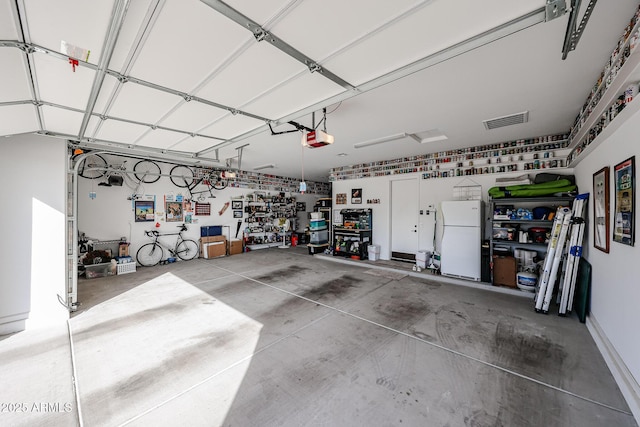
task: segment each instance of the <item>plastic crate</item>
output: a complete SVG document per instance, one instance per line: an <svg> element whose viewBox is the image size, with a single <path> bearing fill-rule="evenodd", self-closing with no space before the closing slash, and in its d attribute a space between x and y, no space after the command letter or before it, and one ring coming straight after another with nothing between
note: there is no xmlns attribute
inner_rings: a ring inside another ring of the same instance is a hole
<svg viewBox="0 0 640 427"><path fill-rule="evenodd" d="M132 273L136 272L136 263L134 262L131 262L127 263L117 264L117 275L124 274Z"/></svg>

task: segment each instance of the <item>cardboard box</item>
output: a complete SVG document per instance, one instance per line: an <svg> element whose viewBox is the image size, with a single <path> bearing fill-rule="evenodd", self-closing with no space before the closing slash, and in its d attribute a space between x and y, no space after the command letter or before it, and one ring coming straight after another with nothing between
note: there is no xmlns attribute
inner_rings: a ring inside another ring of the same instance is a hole
<svg viewBox="0 0 640 427"><path fill-rule="evenodd" d="M215 236L211 236L201 237L200 241L202 242L200 243L210 243L217 242L226 241L226 237L223 235L217 235Z"/></svg>
<svg viewBox="0 0 640 427"><path fill-rule="evenodd" d="M124 257L129 256L129 243L120 243L119 246L119 251L118 256L120 257Z"/></svg>
<svg viewBox="0 0 640 427"><path fill-rule="evenodd" d="M493 255L493 285L506 286L516 288L517 286L516 282L517 278L516 276L517 272L516 259L511 256L501 256Z"/></svg>
<svg viewBox="0 0 640 427"><path fill-rule="evenodd" d="M226 238L223 234L218 236L209 236L200 238L200 258L209 258L207 249L207 245L215 243L221 243L225 253L221 255L226 255ZM218 256L220 255L215 255Z"/></svg>
<svg viewBox="0 0 640 427"><path fill-rule="evenodd" d="M239 239L233 239L229 241L228 246L229 246L228 253L230 255L241 254L243 251L243 241Z"/></svg>
<svg viewBox="0 0 640 427"><path fill-rule="evenodd" d="M203 243L204 249L204 258L214 258L226 255L226 244L227 243L224 241L219 242Z"/></svg>

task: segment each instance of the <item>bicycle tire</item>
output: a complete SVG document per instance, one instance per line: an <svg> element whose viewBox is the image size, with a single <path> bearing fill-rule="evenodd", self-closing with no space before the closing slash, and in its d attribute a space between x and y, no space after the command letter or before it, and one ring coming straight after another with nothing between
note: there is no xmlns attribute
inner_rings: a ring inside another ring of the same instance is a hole
<svg viewBox="0 0 640 427"><path fill-rule="evenodd" d="M106 170L98 170L93 168L101 168L106 169L108 165L107 161L101 156L97 154L88 154L82 161L82 162L78 169L78 175L84 178L91 179L95 179L100 178L106 175Z"/></svg>
<svg viewBox="0 0 640 427"><path fill-rule="evenodd" d="M170 179L174 185L180 188L188 188L192 186L195 182L194 171L190 168L186 166L182 165L176 165L171 169L170 174Z"/></svg>
<svg viewBox="0 0 640 427"><path fill-rule="evenodd" d="M184 239L178 244L176 248L176 255L181 259L186 261L191 260L197 257L199 253L199 245L196 241L188 239Z"/></svg>
<svg viewBox="0 0 640 427"><path fill-rule="evenodd" d="M147 243L138 249L136 256L137 261L141 266L148 267L155 266L161 261L164 256L163 249L159 244L155 243Z"/></svg>
<svg viewBox="0 0 640 427"><path fill-rule="evenodd" d="M140 182L147 183L153 183L157 182L160 178L161 169L159 165L155 162L150 160L141 160L135 164L133 169L135 178Z"/></svg>

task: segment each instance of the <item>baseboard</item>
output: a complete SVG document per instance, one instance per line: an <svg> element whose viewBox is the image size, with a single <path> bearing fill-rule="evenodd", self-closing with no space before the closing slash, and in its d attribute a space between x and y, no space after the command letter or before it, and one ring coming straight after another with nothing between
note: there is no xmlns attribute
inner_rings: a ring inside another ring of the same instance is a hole
<svg viewBox="0 0 640 427"><path fill-rule="evenodd" d="M597 321L591 313L586 319L586 325L597 346L604 358L634 417L637 423L640 425L640 386L629 370L624 362L609 340Z"/></svg>
<svg viewBox="0 0 640 427"><path fill-rule="evenodd" d="M18 320L4 323L0 324L0 336L12 334L18 332L25 330L26 326L26 319L21 319L23 320Z"/></svg>

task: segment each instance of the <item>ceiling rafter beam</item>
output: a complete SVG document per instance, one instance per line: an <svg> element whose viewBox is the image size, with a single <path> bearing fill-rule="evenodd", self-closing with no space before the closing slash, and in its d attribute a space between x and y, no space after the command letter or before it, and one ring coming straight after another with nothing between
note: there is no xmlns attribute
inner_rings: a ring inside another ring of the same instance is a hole
<svg viewBox="0 0 640 427"><path fill-rule="evenodd" d="M217 157L213 158L198 156L194 154L175 150L139 146L107 140L83 137L82 140L73 135L55 132L37 132L43 136L64 139L74 146L85 148L106 150L106 147L115 152L123 154L137 154L143 156L143 158L166 162L168 158L176 162L186 162L194 164L202 162L207 162L218 163L221 161Z"/></svg>
<svg viewBox="0 0 640 427"><path fill-rule="evenodd" d="M28 82L30 91L34 102L37 122L41 131L45 129L45 125L43 116L40 107L36 101L39 99L39 87L37 81L37 76L33 59L33 50L29 46L31 40L26 13L25 5L23 0L19 0L11 3L15 22L22 42L18 48L24 52L23 58L28 74Z"/></svg>
<svg viewBox="0 0 640 427"><path fill-rule="evenodd" d="M104 113L109 113L121 89L123 84L129 81L128 75L139 55L165 3L165 0L154 0L149 5L141 26L134 40L125 60L120 73L116 77L119 82L113 89L106 102L105 106ZM103 122L101 120L93 130L93 137L98 133Z"/></svg>
<svg viewBox="0 0 640 427"><path fill-rule="evenodd" d="M226 141L226 139L218 137L191 132L154 124L126 119L97 113L92 113L91 116L99 118L104 121L109 120L132 124L148 127L153 130L160 129L186 135L190 137L200 137L222 142ZM52 107L80 113L84 113L84 110L76 108L58 104L45 101L40 101L39 105ZM33 104L34 102L30 100L26 101L19 101L3 103L0 103L0 106L7 105L29 104ZM92 137L86 137L90 139Z"/></svg>
<svg viewBox="0 0 640 427"><path fill-rule="evenodd" d="M79 138L83 138L103 84L105 76L107 75L108 66L114 53L115 48L127 11L129 4L129 0L116 0L113 7L108 29L102 48L102 50L98 64L97 70L91 90L80 129L78 133Z"/></svg>
<svg viewBox="0 0 640 427"><path fill-rule="evenodd" d="M345 80L323 67L316 61L296 49L292 46L277 37L262 27L257 23L225 3L219 0L200 0L205 4L250 31L258 42L265 41L269 43L279 50L306 66L312 74L316 72L347 90L352 91L357 91L356 87L352 85Z"/></svg>

